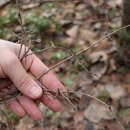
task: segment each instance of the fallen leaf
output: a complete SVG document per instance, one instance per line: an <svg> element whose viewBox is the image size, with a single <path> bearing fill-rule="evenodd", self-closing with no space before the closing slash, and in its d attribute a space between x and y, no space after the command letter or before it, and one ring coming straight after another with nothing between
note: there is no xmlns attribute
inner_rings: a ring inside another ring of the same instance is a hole
<svg viewBox="0 0 130 130"><path fill-rule="evenodd" d="M79 4L76 8L77 11L84 11L86 9L87 5L83 3L81 4Z"/></svg>
<svg viewBox="0 0 130 130"><path fill-rule="evenodd" d="M120 100L120 104L123 108L128 107L130 107L130 97L122 97Z"/></svg>
<svg viewBox="0 0 130 130"><path fill-rule="evenodd" d="M86 118L90 121L96 123L98 123L103 119L109 120L114 119L114 116L106 106L104 105L93 102L91 102L91 103L87 109L86 109L84 113Z"/></svg>
<svg viewBox="0 0 130 130"><path fill-rule="evenodd" d="M79 30L79 26L78 25L74 25L73 27L66 31L66 34L72 38L76 38Z"/></svg>
<svg viewBox="0 0 130 130"><path fill-rule="evenodd" d="M109 83L104 86L105 88L109 93L111 97L111 98L115 99L119 99L124 96L126 95L125 89L119 85L115 85L110 83L109 85Z"/></svg>
<svg viewBox="0 0 130 130"><path fill-rule="evenodd" d="M108 66L108 57L105 53L101 51L102 52L96 52L89 55L89 58L90 62L94 64L95 65L91 65L90 70L91 73L94 74L93 78L94 80L98 80L104 75L107 70Z"/></svg>
<svg viewBox="0 0 130 130"><path fill-rule="evenodd" d="M84 41L88 41L92 43L93 41L94 43L94 40L96 36L96 35L93 31L81 28L80 31L80 39Z"/></svg>

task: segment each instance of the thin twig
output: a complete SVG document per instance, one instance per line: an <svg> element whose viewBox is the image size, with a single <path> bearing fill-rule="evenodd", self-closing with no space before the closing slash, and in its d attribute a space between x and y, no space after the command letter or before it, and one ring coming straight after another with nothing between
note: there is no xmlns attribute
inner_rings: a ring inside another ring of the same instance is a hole
<svg viewBox="0 0 130 130"><path fill-rule="evenodd" d="M120 126L121 130L126 130L120 121L115 114L115 119L118 125Z"/></svg>
<svg viewBox="0 0 130 130"><path fill-rule="evenodd" d="M18 20L20 25L22 29L22 33L23 35L21 37L24 35L25 35L25 31L23 25L23 21L22 17L23 19L22 14L21 4L20 0L16 0L16 7L18 11ZM18 56L19 60L20 58L20 57L22 50L24 44L25 44L22 38L22 42L19 41L17 41L21 43L19 44L21 44Z"/></svg>
<svg viewBox="0 0 130 130"><path fill-rule="evenodd" d="M129 27L130 27L130 25L128 25L123 27L122 27L118 29L117 30L110 33L106 35L100 39L94 42L88 47L79 51L76 53L74 54L76 55L72 55L61 61L48 69L49 70L45 72L41 74L39 74L41 75L37 77L37 80L41 79L43 76L52 70L59 66L72 59L76 56L78 56L82 54L83 53L84 53L93 47L101 45L99 43L104 40L110 37L114 34L120 31Z"/></svg>
<svg viewBox="0 0 130 130"><path fill-rule="evenodd" d="M24 56L24 58L30 55L36 54L39 53L44 53L49 50L54 49L61 49L66 51L70 54L73 54L70 52L71 51L67 49L69 48L56 46L54 45L55 46L51 45L53 46L49 47L39 50L34 51L31 53L26 54L26 56Z"/></svg>
<svg viewBox="0 0 130 130"><path fill-rule="evenodd" d="M109 109L110 107L110 106L101 100L91 95L87 94L83 92L78 92L78 94L83 95L95 100L96 101L108 107ZM75 94L75 92L73 91L69 91L67 92Z"/></svg>

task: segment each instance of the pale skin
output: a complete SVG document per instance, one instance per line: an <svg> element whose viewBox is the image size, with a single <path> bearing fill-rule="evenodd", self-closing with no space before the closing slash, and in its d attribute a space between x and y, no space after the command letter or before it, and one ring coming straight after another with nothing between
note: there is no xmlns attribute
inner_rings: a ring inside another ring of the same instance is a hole
<svg viewBox="0 0 130 130"><path fill-rule="evenodd" d="M22 96L17 96L17 98L11 99L6 102L7 107L11 109L14 113L21 117L25 117L23 116L28 115L33 119L36 120L42 120L43 118L42 114L35 101L39 101L46 105L47 107L56 112L61 111L62 107L60 103L56 98L50 97L49 98L45 95L43 95L43 91L41 87L43 87L36 82L33 77L38 77L42 72L46 72L48 69L48 67L40 61L40 59L34 55L29 55L26 59L26 63L24 59L22 63L21 63L18 57L20 46L21 45L17 44L7 41L3 40L0 40L0 87L3 87L3 79L9 78L12 82L13 84L10 86L15 87L24 95ZM40 79L41 84L43 84L48 88L52 90L60 89L64 89L64 87L61 83L52 72L49 72ZM4 86L9 85L5 81ZM24 54L24 49L22 49L22 54L20 55Z"/></svg>

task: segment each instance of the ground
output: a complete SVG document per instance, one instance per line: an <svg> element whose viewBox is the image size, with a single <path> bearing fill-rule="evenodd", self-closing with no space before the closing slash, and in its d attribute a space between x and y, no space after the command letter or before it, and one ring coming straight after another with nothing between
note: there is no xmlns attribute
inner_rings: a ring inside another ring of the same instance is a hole
<svg viewBox="0 0 130 130"><path fill-rule="evenodd" d="M130 71L128 67L129 65L125 66L123 62L120 59L118 50L119 32L109 38L99 42L98 44L79 56L75 56L71 61L68 61L53 70L57 75L61 81L67 88L73 90L75 93L80 95L80 100L74 105L78 109L73 111L73 107L71 104L66 105L65 110L61 112L55 113L49 110L44 106L40 105L41 110L43 111L44 121L40 122L33 121L28 117L21 119L8 111L10 110L5 110L5 114L9 113L9 117L13 121L16 130L87 130L124 130L122 129L130 130L130 92ZM27 36L36 42L32 44L32 49L39 57L43 62L49 66L52 66L66 57L73 55L80 50L89 47L96 41L105 35L115 30L121 26L122 6L122 0L90 0L92 1L84 0L77 2L50 2L39 5L28 1L28 4L22 6L23 10L23 21L25 29L30 31ZM9 4L1 7L0 14L0 38L6 39L15 42L18 40L17 36L21 30L21 26L18 22L17 11L15 4ZM91 95L110 105L112 110L102 103L96 100L82 94L83 93ZM1 128L2 130L7 128L7 122L3 122L1 117ZM48 47L52 47L48 51L42 52L37 51Z"/></svg>

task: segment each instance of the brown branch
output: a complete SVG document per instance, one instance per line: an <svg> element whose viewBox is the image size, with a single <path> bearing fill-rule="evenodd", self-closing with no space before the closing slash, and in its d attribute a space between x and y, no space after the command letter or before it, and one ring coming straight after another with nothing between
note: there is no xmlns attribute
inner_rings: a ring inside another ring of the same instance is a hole
<svg viewBox="0 0 130 130"><path fill-rule="evenodd" d="M72 53L68 48L64 47L60 47L53 45L52 46L39 50L37 50L31 53L26 54L26 56L24 56L24 58L30 55L36 54L39 53L45 53L45 52L50 50L53 49L61 49L66 51L70 54L72 54Z"/></svg>
<svg viewBox="0 0 130 130"><path fill-rule="evenodd" d="M99 43L104 40L110 37L116 33L120 31L129 27L130 27L130 25L128 25L123 27L122 27L118 29L117 30L110 33L106 35L100 39L94 42L88 47L79 51L76 53L74 54L76 55L72 55L61 61L53 66L49 68L49 70L41 74L39 74L41 75L37 77L37 80L41 79L43 76L52 70L59 66L72 59L76 56L78 56L84 53L93 47L95 47L99 46L98 42Z"/></svg>

